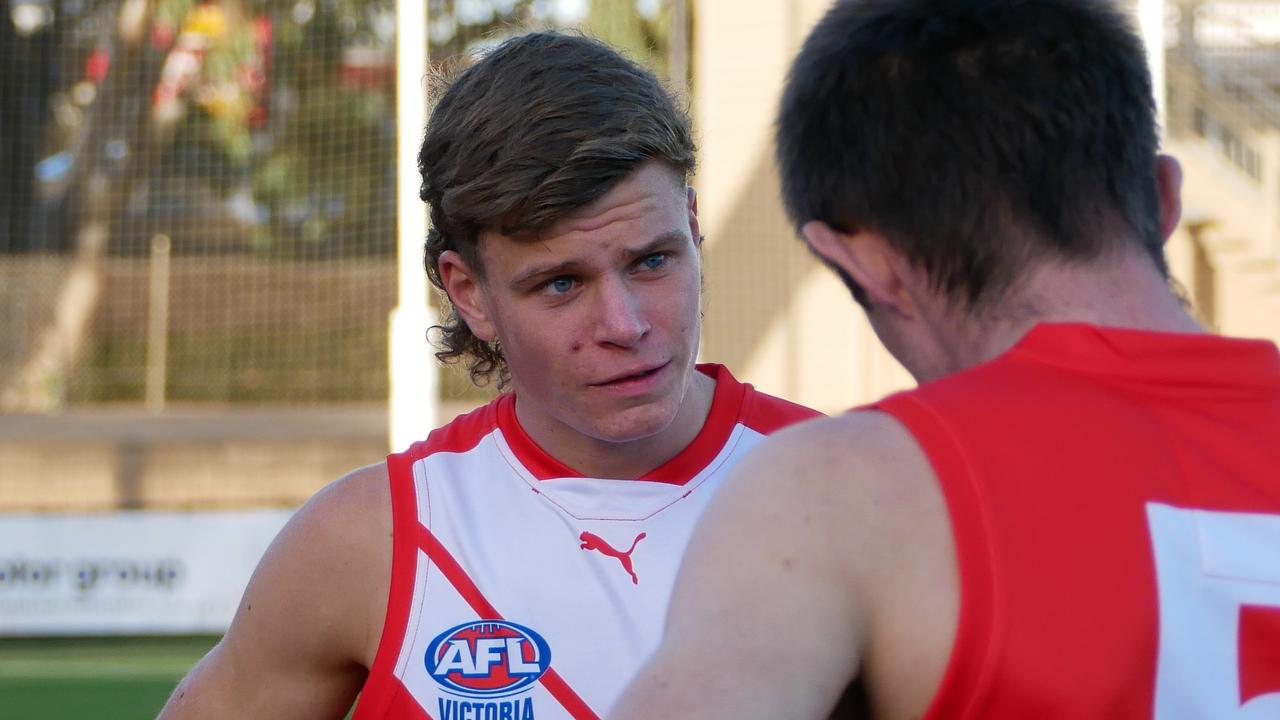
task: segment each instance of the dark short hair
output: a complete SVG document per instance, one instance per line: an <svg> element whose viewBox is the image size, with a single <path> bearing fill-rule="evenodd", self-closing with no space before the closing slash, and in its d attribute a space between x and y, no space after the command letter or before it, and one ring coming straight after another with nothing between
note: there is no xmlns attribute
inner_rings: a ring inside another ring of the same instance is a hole
<svg viewBox="0 0 1280 720"><path fill-rule="evenodd" d="M1156 173L1158 143L1151 82L1143 46L1125 15L1104 0L840 0L811 32L791 70L777 119L776 140L785 204L795 225L818 219L843 232L866 228L878 232L928 275L935 286L973 310L1009 289L1029 261L1051 255L1066 260L1093 259L1113 249L1115 235L1136 238L1165 276ZM858 287L854 297L867 304Z"/></svg>
<svg viewBox="0 0 1280 720"><path fill-rule="evenodd" d="M458 75L438 98L430 117L417 161L422 180L420 196L430 207L431 228L425 246L425 269L434 286L443 289L437 263L442 252L454 249L483 277L477 242L482 231L495 230L507 236L535 232L604 195L648 160L658 159L687 176L694 170L695 150L689 117L654 75L601 42L583 36L554 32L536 32L508 39ZM508 371L501 349L478 340L452 307L439 331L437 358L447 363L467 357L471 380L481 385L495 374L505 383Z"/></svg>

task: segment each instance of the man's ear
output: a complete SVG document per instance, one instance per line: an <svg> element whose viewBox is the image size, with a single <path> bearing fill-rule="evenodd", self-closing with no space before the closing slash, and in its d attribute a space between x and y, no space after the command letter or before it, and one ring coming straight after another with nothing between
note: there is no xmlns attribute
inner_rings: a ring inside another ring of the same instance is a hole
<svg viewBox="0 0 1280 720"><path fill-rule="evenodd" d="M497 336L486 296L482 278L456 251L449 250L442 253L438 260L438 269L442 284L452 304L475 337L484 342L492 342Z"/></svg>
<svg viewBox="0 0 1280 720"><path fill-rule="evenodd" d="M1175 158L1169 155L1159 155L1157 159L1157 177L1160 206L1160 220L1162 239L1167 242L1175 230L1181 218L1182 211L1181 198L1181 189L1183 176L1181 166Z"/></svg>
<svg viewBox="0 0 1280 720"><path fill-rule="evenodd" d="M697 213L697 195L696 190L691 186L687 186L687 204L689 225L695 246L700 247L703 239L701 233Z"/></svg>
<svg viewBox="0 0 1280 720"><path fill-rule="evenodd" d="M801 232L814 252L849 276L864 292L869 303L909 317L916 316L916 304L909 291L903 274L908 264L882 235L868 230L859 230L852 233L841 232L820 221L810 221L801 228Z"/></svg>

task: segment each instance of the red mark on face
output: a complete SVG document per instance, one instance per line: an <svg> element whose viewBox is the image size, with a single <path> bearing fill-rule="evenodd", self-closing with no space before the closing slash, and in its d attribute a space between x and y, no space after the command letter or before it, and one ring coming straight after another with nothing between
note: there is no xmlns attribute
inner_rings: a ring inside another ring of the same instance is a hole
<svg viewBox="0 0 1280 720"><path fill-rule="evenodd" d="M612 547L607 541L595 534L585 531L580 534L581 543L580 548L588 551L595 550L607 556L615 558L622 564L623 568L631 577L634 584L638 584L638 577L634 571L631 556L638 542L646 537L646 533L643 532L636 536L628 550L623 552Z"/></svg>

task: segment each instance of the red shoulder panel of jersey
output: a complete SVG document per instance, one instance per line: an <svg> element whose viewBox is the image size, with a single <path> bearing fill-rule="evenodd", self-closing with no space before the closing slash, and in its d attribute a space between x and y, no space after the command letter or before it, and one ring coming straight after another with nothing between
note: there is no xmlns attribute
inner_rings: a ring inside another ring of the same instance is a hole
<svg viewBox="0 0 1280 720"><path fill-rule="evenodd" d="M464 452L471 449L498 426L498 415L502 406L506 404L514 405L514 397L509 393L504 393L490 402L456 418L447 424L431 431L426 439L414 443L401 454L420 459L436 452Z"/></svg>
<svg viewBox="0 0 1280 720"><path fill-rule="evenodd" d="M678 484L686 483L699 473L720 453L735 427L739 423L765 434L788 424L819 415L814 411L758 392L750 385L739 382L722 364L698 364L697 370L717 381L711 409L701 431L687 447L670 460L641 477L642 480Z"/></svg>
<svg viewBox="0 0 1280 720"><path fill-rule="evenodd" d="M748 384L740 421L745 426L762 434L771 434L787 426L807 420L823 416L822 412L761 392Z"/></svg>

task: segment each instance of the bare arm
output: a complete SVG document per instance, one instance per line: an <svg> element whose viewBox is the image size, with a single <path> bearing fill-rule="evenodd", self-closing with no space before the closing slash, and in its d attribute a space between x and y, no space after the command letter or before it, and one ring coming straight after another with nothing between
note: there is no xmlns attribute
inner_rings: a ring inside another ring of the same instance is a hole
<svg viewBox="0 0 1280 720"><path fill-rule="evenodd" d="M371 466L348 475L318 493L289 522L265 554L247 588L228 633L178 686L160 715L161 720L340 718L347 713L364 679L381 631L391 565L390 504L385 466Z"/></svg>
<svg viewBox="0 0 1280 720"><path fill-rule="evenodd" d="M951 643L946 626L953 616L917 606L912 599L950 567L947 555L941 571L917 562L919 555L933 556L938 534L949 534L945 510L926 462L904 428L875 412L809 422L778 434L738 465L696 531L673 594L662 645L609 716L614 720L653 718L826 718L851 681L862 675L875 707L891 717L922 714L939 682ZM928 637L941 636L941 658L928 640L905 650L884 637L913 624Z"/></svg>

